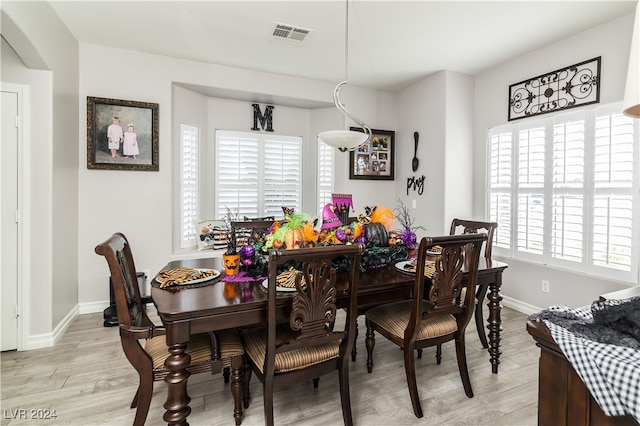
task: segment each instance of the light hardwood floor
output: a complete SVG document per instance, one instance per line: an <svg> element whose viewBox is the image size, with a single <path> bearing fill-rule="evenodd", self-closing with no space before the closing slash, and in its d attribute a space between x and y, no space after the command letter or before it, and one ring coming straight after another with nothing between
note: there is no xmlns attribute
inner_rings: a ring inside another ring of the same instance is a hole
<svg viewBox="0 0 640 426"><path fill-rule="evenodd" d="M480 346L472 318L466 333L467 355L474 398L467 398L462 387L452 343L444 344L442 365L435 365L435 348L426 349L422 359L416 362L424 417L420 420L414 416L406 384L401 350L380 336L376 339L373 373L366 373L366 350L364 344L364 319L359 317L358 359L350 367L351 399L355 425L537 425L537 386L539 352L525 328L526 315L503 307L502 356L498 374L492 374L487 351ZM2 425L34 424L53 425L132 425L135 411L129 408L137 387L137 375L124 356L120 345L117 327L103 327L102 313L80 315L54 347L21 352L6 352L1 354L1 391ZM276 425L342 425L337 373L321 377L319 389L313 389L311 382L276 391L274 405ZM191 376L188 387L192 412L188 419L191 425L233 425L233 399L221 376L204 373ZM251 383L252 402L249 408L245 410L242 425L264 425L261 383L254 377ZM161 425L167 386L156 381L147 424ZM10 419L17 409L54 409L58 418L44 421ZM154 308L150 307L151 316L158 323Z"/></svg>

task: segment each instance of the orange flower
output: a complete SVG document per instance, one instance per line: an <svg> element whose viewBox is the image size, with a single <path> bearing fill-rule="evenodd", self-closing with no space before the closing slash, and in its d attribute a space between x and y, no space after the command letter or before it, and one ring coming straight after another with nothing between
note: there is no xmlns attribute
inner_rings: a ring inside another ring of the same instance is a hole
<svg viewBox="0 0 640 426"><path fill-rule="evenodd" d="M363 224L358 222L354 222L351 224L352 230L352 238L354 239L359 237L362 235L364 228Z"/></svg>
<svg viewBox="0 0 640 426"><path fill-rule="evenodd" d="M388 208L384 208L379 206L375 206L377 207L372 211L371 216L371 222L375 222L380 223L385 226L389 231L394 220L395 220L395 216L392 209Z"/></svg>
<svg viewBox="0 0 640 426"><path fill-rule="evenodd" d="M302 231L304 236L304 240L307 244L310 242L314 245L317 243L318 239L318 233L315 232L314 228L313 223L306 223L304 226Z"/></svg>

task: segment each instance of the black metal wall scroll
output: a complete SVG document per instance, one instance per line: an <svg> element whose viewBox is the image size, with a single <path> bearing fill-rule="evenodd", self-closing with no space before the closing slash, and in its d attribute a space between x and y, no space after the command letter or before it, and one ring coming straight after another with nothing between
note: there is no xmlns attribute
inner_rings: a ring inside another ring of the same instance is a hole
<svg viewBox="0 0 640 426"><path fill-rule="evenodd" d="M592 59L532 78L509 86L509 109L508 117L509 121L581 106L599 102L600 86L600 69L601 57Z"/></svg>

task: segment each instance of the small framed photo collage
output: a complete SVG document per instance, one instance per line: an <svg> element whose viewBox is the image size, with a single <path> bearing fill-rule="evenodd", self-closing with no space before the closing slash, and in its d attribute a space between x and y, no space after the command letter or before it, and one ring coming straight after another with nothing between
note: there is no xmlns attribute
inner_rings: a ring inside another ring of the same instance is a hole
<svg viewBox="0 0 640 426"><path fill-rule="evenodd" d="M394 132L381 130L372 129L372 135L370 141L360 146L350 153L350 179L390 180L394 180ZM362 131L362 128L351 128L351 130Z"/></svg>

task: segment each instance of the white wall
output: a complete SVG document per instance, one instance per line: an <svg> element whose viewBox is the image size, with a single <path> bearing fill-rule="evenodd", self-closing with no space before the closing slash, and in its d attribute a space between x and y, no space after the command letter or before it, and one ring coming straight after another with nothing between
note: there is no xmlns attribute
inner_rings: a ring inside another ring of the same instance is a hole
<svg viewBox="0 0 640 426"><path fill-rule="evenodd" d="M483 218L485 210L486 154L486 133L488 129L507 122L509 85L541 74L596 57L601 56L601 80L600 103L622 101L625 81L633 22L633 15L629 15L506 63L476 76L475 93L475 117L474 194L474 216ZM525 302L537 309L560 303L574 307L588 305L601 294L626 287L624 283L618 283L506 258L509 267L504 274L503 295ZM550 281L550 293L541 293L541 283L543 279Z"/></svg>
<svg viewBox="0 0 640 426"><path fill-rule="evenodd" d="M444 192L443 233L448 234L452 219L457 218L480 219L472 217L473 193L473 165L474 143L473 134L474 102L474 77L465 74L450 72L446 72L445 79L446 86L445 109L445 150Z"/></svg>
<svg viewBox="0 0 640 426"><path fill-rule="evenodd" d="M411 208L415 199L417 208L409 211L416 217L415 225L425 227L423 231L418 231L418 236L448 234L451 221L454 217L470 218L471 213L472 197L473 113L473 76L448 71L440 71L403 90L398 93L398 137L405 142L400 147L399 163L396 188L397 195L407 207ZM408 179L425 176L424 191L421 195L413 186L407 191ZM419 134L419 139L417 156L419 160L418 169L414 173L411 166L414 150L414 139L413 134L416 130Z"/></svg>
<svg viewBox="0 0 640 426"><path fill-rule="evenodd" d="M395 136L399 140L406 140L407 144L398 144L396 168L396 193L398 198L402 200L405 206L411 208L414 199L418 208L410 210L415 217L415 225L425 227L418 236L442 234L443 210L433 206L441 206L444 201L444 187L443 180L444 168L445 112L444 105L446 93L444 71L430 76L399 92L397 97L398 113L398 131ZM412 188L407 191L407 179L414 177L418 177L425 176L424 188L422 195ZM412 172L411 163L414 151L413 134L416 130L419 134L419 142L417 156L419 160L419 166L416 172Z"/></svg>

